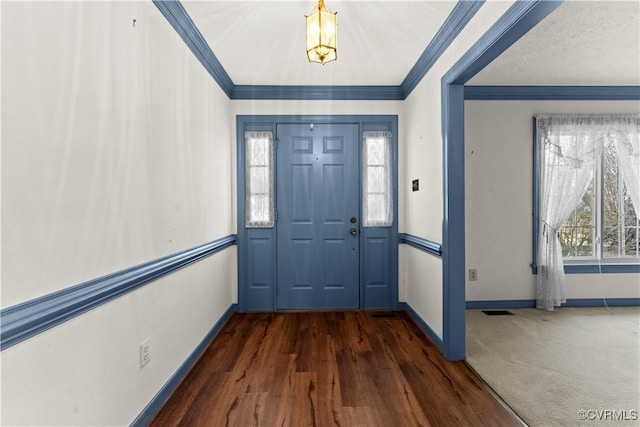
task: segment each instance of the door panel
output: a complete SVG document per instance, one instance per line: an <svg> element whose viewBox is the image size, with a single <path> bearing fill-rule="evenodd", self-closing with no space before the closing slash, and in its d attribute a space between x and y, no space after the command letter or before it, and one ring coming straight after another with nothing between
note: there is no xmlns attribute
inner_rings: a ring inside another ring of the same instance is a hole
<svg viewBox="0 0 640 427"><path fill-rule="evenodd" d="M285 207L291 209L291 222L295 224L312 224L313 218L313 164L294 164L290 166L290 173L288 177L291 190L291 204Z"/></svg>
<svg viewBox="0 0 640 427"><path fill-rule="evenodd" d="M277 128L278 145L277 154L277 209L278 213L277 236L277 280L278 286L277 309L359 309L359 223L352 224L349 220L359 215L358 174L358 125L342 124L338 125L320 124L311 128L309 124L286 125L280 123ZM352 228L356 229L356 235L349 233Z"/></svg>
<svg viewBox="0 0 640 427"><path fill-rule="evenodd" d="M246 242L247 264L245 280L246 281L243 304L251 310L256 311L261 311L265 310L269 311L274 309L275 267L275 262L274 239L271 234L271 229L254 228L250 230L250 236L248 236Z"/></svg>
<svg viewBox="0 0 640 427"><path fill-rule="evenodd" d="M362 269L363 281L363 308L368 309L388 309L393 308L391 304L393 300L393 289L390 284L392 280L392 264L388 261L393 258L390 252L391 244L388 234L390 234L390 230L382 228L365 228L363 242L364 261L366 268Z"/></svg>

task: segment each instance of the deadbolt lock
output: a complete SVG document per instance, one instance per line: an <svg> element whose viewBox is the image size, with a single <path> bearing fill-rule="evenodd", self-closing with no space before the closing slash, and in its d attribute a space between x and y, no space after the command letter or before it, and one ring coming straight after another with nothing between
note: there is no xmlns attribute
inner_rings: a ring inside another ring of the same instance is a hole
<svg viewBox="0 0 640 427"><path fill-rule="evenodd" d="M350 219L351 224L352 223L356 223L357 222L357 218L354 216L353 215Z"/></svg>

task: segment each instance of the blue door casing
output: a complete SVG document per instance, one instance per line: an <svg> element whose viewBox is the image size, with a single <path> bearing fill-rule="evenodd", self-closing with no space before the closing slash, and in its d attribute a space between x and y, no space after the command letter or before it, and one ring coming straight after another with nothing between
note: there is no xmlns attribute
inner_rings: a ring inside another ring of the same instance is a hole
<svg viewBox="0 0 640 427"><path fill-rule="evenodd" d="M394 115L238 115L236 119L237 146L238 308L239 312L296 309L398 309L398 200L397 163L398 117ZM304 141L313 132L317 135L329 131L329 139L322 138L320 151L329 161L323 167L321 191L317 194L305 193L303 189L312 185L314 176L304 162L296 163L296 168L289 167L288 175L297 174L295 179L288 177L288 184L277 182L277 222L274 228L244 228L245 206L245 176L244 135L246 131L271 132L279 137L276 159L276 181L281 181L282 165L305 157L283 159L287 136L299 128L301 138L296 142L298 151L317 150ZM388 131L392 133L393 153L393 169L394 221L390 227L361 227L361 166L362 134L366 131ZM310 205L324 217L325 226L315 225L307 228L324 227L324 249L303 250L310 237L295 237L298 230L292 229L288 237L283 229L283 223L301 220ZM349 167L332 162L340 157L340 138L332 138L347 129L345 143L354 129L356 153L345 153ZM346 179L355 181L355 195L347 198L355 205L355 214L350 213L354 208L345 201L341 209L337 200L354 191L338 184ZM303 288L313 279L323 284L320 291L308 291L315 296L313 301L304 303ZM298 211L289 213L282 209L287 197L290 205L295 196ZM356 223L347 228L347 240L344 235L345 218L349 220L356 216ZM283 247L282 241L296 240L295 249ZM287 286L293 288L295 283L300 292L287 294ZM356 228L356 237L349 233L350 228ZM345 284L356 282L355 290ZM282 272L286 265L290 273ZM349 248L351 254L345 253L344 248ZM311 122L315 131L310 131Z"/></svg>

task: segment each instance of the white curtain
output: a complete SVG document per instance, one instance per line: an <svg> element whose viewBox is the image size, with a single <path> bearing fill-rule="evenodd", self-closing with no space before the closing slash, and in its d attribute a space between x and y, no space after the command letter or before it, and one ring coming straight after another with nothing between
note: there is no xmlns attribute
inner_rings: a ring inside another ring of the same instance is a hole
<svg viewBox="0 0 640 427"><path fill-rule="evenodd" d="M537 294L537 308L550 310L566 301L565 294L565 281L562 250L557 232L562 227L578 204L593 179L597 159L601 156L605 139L613 139L616 143L620 165L635 206L637 206L639 181L638 144L639 115L537 115L537 150L539 169L539 214Z"/></svg>
<svg viewBox="0 0 640 427"><path fill-rule="evenodd" d="M611 132L611 136L615 141L616 150L618 155L618 163L622 173L624 183L631 198L637 214L640 215L640 117L634 116L623 116L617 120L615 132Z"/></svg>
<svg viewBox="0 0 640 427"><path fill-rule="evenodd" d="M363 132L362 171L363 192L362 196L363 216L362 224L366 227L387 227L393 225L393 201L392 178L392 168L391 133L387 131L369 131Z"/></svg>
<svg viewBox="0 0 640 427"><path fill-rule="evenodd" d="M273 144L273 134L269 132L245 132L245 228L269 228L274 227L275 221L274 182L273 155L274 151Z"/></svg>
<svg viewBox="0 0 640 427"><path fill-rule="evenodd" d="M562 249L557 232L567 220L583 196L593 178L596 160L602 149L602 140L592 133L589 126L583 126L589 119L572 116L537 116L537 122L539 177L539 219L537 289L537 307L549 310L565 302L565 282Z"/></svg>

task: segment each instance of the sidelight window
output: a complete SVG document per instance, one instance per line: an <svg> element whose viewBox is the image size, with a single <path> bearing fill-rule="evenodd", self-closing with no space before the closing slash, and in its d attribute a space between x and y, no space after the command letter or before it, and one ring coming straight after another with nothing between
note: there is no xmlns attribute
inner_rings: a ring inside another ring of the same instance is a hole
<svg viewBox="0 0 640 427"><path fill-rule="evenodd" d="M245 132L245 228L269 228L274 227L275 210L274 205L274 145L272 132Z"/></svg>
<svg viewBox="0 0 640 427"><path fill-rule="evenodd" d="M387 131L368 131L363 133L362 174L362 185L363 227L390 227L393 222L393 202L392 179L392 158L391 133Z"/></svg>

